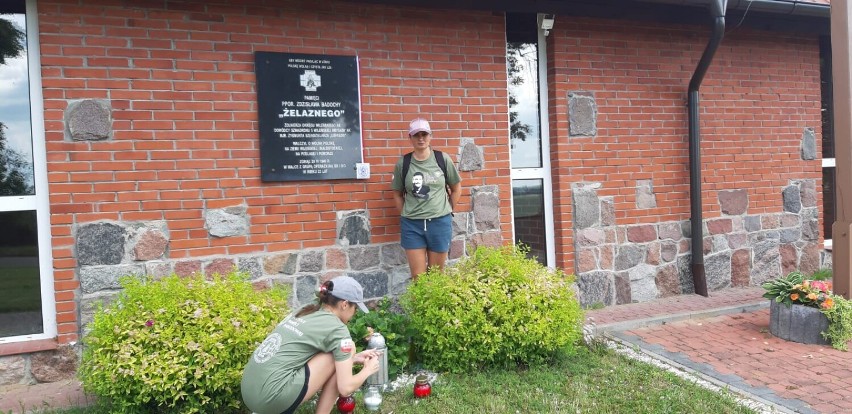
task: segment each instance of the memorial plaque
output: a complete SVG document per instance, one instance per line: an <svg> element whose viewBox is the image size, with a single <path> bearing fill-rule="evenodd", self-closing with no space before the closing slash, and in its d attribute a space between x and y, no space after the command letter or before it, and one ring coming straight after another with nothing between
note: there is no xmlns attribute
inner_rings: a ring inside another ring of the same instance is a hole
<svg viewBox="0 0 852 414"><path fill-rule="evenodd" d="M260 137L261 177L263 181L286 181L348 179L356 179L356 164L362 161L359 81L357 56L345 56L268 52L255 52Z"/></svg>

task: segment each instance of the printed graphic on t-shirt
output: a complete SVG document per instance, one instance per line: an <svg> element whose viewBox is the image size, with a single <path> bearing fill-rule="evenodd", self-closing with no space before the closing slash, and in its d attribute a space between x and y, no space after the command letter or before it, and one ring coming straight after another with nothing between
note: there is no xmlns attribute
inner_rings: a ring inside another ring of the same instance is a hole
<svg viewBox="0 0 852 414"><path fill-rule="evenodd" d="M414 197L418 199L425 200L429 198L429 191L430 189L426 182L424 174L421 172L415 172L412 177L412 188L411 193Z"/></svg>
<svg viewBox="0 0 852 414"><path fill-rule="evenodd" d="M344 353L350 353L354 350L355 346L353 341L349 338L341 340L340 346L340 350Z"/></svg>
<svg viewBox="0 0 852 414"><path fill-rule="evenodd" d="M258 364L263 364L273 357L280 348L283 339L279 333L271 333L262 343L255 352L254 359Z"/></svg>

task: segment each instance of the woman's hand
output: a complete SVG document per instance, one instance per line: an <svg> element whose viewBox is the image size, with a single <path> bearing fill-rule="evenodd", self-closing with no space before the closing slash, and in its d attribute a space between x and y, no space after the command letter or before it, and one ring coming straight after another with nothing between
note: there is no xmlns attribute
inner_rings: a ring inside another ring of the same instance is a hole
<svg viewBox="0 0 852 414"><path fill-rule="evenodd" d="M377 358L381 355L381 351L374 349L368 349L354 355L353 359L354 363L359 363L363 364L368 357L373 358Z"/></svg>
<svg viewBox="0 0 852 414"><path fill-rule="evenodd" d="M362 363L363 365L362 372L366 372L371 375L379 371L380 368L378 358L376 355L371 355L369 356L365 356Z"/></svg>

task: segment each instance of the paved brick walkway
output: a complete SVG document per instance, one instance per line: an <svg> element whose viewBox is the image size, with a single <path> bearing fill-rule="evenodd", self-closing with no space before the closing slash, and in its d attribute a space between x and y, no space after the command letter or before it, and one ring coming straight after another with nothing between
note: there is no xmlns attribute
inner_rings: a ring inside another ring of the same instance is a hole
<svg viewBox="0 0 852 414"><path fill-rule="evenodd" d="M781 340L769 334L769 319L768 300L761 298L763 288L729 289L711 293L709 298L691 295L592 311L587 314L588 321L596 324L599 330L608 331L616 338L636 346L651 355L699 373L755 399L771 404L780 411L804 413L852 413L852 354L836 350L828 346L807 345ZM668 309L677 310L667 316Z"/></svg>
<svg viewBox="0 0 852 414"><path fill-rule="evenodd" d="M77 380L70 379L51 383L45 383L34 385L18 385L0 386L0 413L22 413L49 408L62 408L88 405L93 399L85 395L80 384Z"/></svg>

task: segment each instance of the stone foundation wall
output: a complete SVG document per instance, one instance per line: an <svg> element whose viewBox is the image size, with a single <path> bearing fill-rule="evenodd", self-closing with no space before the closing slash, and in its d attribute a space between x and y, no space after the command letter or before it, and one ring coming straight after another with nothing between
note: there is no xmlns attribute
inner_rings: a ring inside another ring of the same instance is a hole
<svg viewBox="0 0 852 414"><path fill-rule="evenodd" d="M23 384L30 384L46 382L54 382L75 377L79 356L79 348L71 345L64 345L55 350L8 356L0 356L0 385Z"/></svg>
<svg viewBox="0 0 852 414"><path fill-rule="evenodd" d="M258 287L287 282L294 287L290 305L295 308L312 301L320 283L332 277L344 274L354 277L365 287L365 298L376 299L389 295L395 296L404 292L411 278L405 253L398 242L378 244L371 242L371 224L368 210L337 212L337 236L335 245L295 251L244 254L237 256L214 256L194 258L170 258L169 232L165 223L159 221L145 222L97 222L80 225L74 234L79 266L81 320L83 327L91 321L97 303L111 300L120 290L119 278L128 275L161 277L172 274L184 276L199 273L207 275L227 273L234 269L247 273ZM453 218L453 238L450 254L451 259L462 257L466 251L480 245L497 246L502 244L499 217L499 199L496 186L484 186L471 189L472 211L456 213ZM212 239L245 234L251 220L243 206L205 210L205 227Z"/></svg>
<svg viewBox="0 0 852 414"><path fill-rule="evenodd" d="M689 220L625 226L616 225L612 197L600 197L596 194L600 184L574 184L573 201L575 216L576 271L581 302L585 306L623 304L694 292L691 270L691 243L690 224ZM823 251L820 240L816 189L814 180L797 180L781 189L783 201L783 212L754 215L747 214L748 196L745 190L721 191L718 198L723 217L704 219L703 227L705 270L708 290L712 291L730 287L754 286L797 269L806 272L813 272L822 267L830 267L830 255Z"/></svg>

